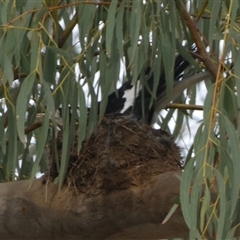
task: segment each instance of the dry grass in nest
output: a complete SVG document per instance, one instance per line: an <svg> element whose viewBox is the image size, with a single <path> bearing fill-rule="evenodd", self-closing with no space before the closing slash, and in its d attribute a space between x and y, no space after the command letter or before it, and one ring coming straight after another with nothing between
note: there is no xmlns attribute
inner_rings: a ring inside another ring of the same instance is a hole
<svg viewBox="0 0 240 240"><path fill-rule="evenodd" d="M179 169L181 159L179 149L175 144L167 133L161 130L156 130L145 124L141 124L131 117L124 116L116 119L104 118L101 123L88 141L84 142L79 155L77 152L77 138L71 151L66 178L66 184L74 187L77 191L86 193L88 195L107 194L113 191L123 189L145 183L151 179L151 177L168 171L174 171ZM55 163L53 162L53 169Z"/></svg>

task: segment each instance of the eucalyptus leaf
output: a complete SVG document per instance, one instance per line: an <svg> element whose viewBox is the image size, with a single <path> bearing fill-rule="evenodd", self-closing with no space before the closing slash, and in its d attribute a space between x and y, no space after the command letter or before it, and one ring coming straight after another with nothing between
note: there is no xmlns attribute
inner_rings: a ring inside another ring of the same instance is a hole
<svg viewBox="0 0 240 240"><path fill-rule="evenodd" d="M35 81L36 76L33 72L33 74L28 75L24 80L19 93L17 100L16 109L16 113L17 125L18 135L20 139L24 144L25 142L25 131L24 133L25 127L25 123L27 115L27 109L29 101L31 91Z"/></svg>

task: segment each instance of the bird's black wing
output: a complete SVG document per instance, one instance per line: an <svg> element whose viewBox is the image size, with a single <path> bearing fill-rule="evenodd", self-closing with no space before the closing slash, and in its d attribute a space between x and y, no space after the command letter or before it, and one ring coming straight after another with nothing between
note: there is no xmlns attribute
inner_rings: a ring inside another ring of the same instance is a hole
<svg viewBox="0 0 240 240"><path fill-rule="evenodd" d="M149 78L147 82L148 86L143 87L139 92L134 102L134 105L130 107L123 112L124 115L130 114L134 114L138 120L143 118L147 119L147 122L150 123L154 112L154 105L150 109L150 105L152 98L152 94L154 82L154 75L149 67L145 72L146 77ZM119 89L112 93L108 97L108 101L105 112L105 115L115 115L121 112L124 108L126 100L124 96L125 92L129 90L133 87L131 80L127 80ZM182 78L183 73L190 64L182 55L178 55L175 60L174 71L174 81L177 82ZM157 88L156 94L156 98L159 99L159 96L163 95L166 91L166 80L164 72L160 76L159 84ZM61 116L61 108L59 108L60 114ZM70 116L72 111L70 107ZM197 51L193 47L192 50ZM100 107L100 102L98 107Z"/></svg>
<svg viewBox="0 0 240 240"><path fill-rule="evenodd" d="M123 109L126 101L126 98L123 97L125 93L125 91L129 90L133 87L131 83L131 80L129 80L124 83L123 84L116 92L114 92L108 96L108 102L106 108L105 114L107 115L111 114L118 113Z"/></svg>
<svg viewBox="0 0 240 240"><path fill-rule="evenodd" d="M147 72L152 75L148 76L148 82L147 80L148 87L143 87L143 89L139 91L139 93L135 100L135 101L134 105L128 108L124 113L126 114L133 113L138 119L142 119L143 117L148 121L146 122L150 123L154 112L154 106L150 107L149 109L152 98L152 94L154 82L154 76L152 72L148 69ZM174 71L174 81L177 82L182 78L184 72L190 64L182 55L178 55L175 60ZM166 80L164 72L163 72L160 77L159 84L156 91L156 98L158 98L165 93L166 93ZM141 95L144 94L144 96Z"/></svg>

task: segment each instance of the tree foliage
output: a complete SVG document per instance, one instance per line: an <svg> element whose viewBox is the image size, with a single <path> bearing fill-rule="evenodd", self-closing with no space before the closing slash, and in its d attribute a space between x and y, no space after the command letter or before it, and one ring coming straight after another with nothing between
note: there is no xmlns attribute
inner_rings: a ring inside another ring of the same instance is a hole
<svg viewBox="0 0 240 240"><path fill-rule="evenodd" d="M69 153L76 133L78 137L78 150L80 151L82 142L89 137L104 115L108 95L113 92L127 79L132 79L132 84L146 85L145 71L150 66L155 82L151 93L152 97L150 105L157 104L156 91L161 73L165 71L168 103L174 91L173 69L176 53L182 54L192 65L185 71L184 77L206 73L202 79L208 90L203 107L203 118L196 134L181 181L181 207L186 222L190 230L190 238L200 237L224 239L231 239L239 222L239 205L238 201L240 176L239 119L240 90L239 79L240 74L239 65L239 1L230 0L196 1L133 1L129 0L115 1L29 1L9 1L0 1L0 100L0 179L4 181L28 178L34 179L37 172L43 172L47 170L46 151L49 141L54 142L59 127L63 133L63 145L56 183L62 184L68 164ZM178 136L185 122L191 118L194 109L172 108L164 118L159 117L158 124L166 129L173 113L177 113L177 120L173 130L174 136ZM179 103L186 108L188 103L195 105L197 96L197 86L189 82L190 88L175 99L173 103ZM60 106L62 110L62 125L56 120L55 113ZM194 43L198 50L197 54L190 50ZM71 119L69 115L69 106L72 110ZM158 109L161 117L161 110L163 106Z"/></svg>

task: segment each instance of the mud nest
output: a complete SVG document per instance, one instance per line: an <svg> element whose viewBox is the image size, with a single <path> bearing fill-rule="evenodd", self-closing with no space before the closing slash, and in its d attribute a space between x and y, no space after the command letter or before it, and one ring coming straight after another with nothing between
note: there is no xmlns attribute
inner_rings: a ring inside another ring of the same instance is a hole
<svg viewBox="0 0 240 240"><path fill-rule="evenodd" d="M180 164L181 160L179 148L175 144L171 138L165 131L152 129L149 125L142 124L130 117L119 117L116 119L104 118L101 123L92 135L89 140L83 143L80 155L77 151L77 136L71 152L65 181L68 185L73 187L79 192L83 192L90 196L100 194L107 194L112 191L129 188L130 186L144 184L150 181L153 176L169 171L174 171L180 169ZM56 163L52 155L53 162L51 168L50 174L53 178L56 177ZM61 149L61 137L59 137L58 147Z"/></svg>

